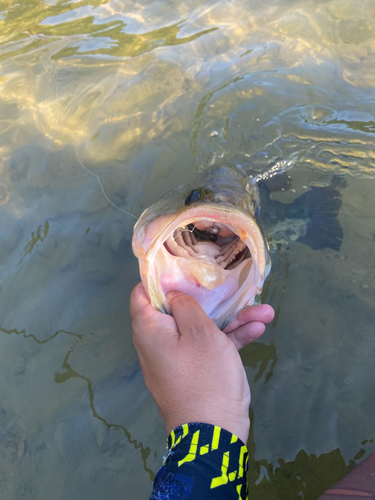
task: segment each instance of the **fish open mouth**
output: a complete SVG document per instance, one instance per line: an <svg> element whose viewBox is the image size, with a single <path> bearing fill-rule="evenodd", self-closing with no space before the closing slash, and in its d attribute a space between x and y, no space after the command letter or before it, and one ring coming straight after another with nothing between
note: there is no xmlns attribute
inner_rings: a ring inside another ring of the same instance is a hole
<svg viewBox="0 0 375 500"><path fill-rule="evenodd" d="M154 220L146 227L146 231L137 233L133 243L138 252L142 279L147 285L147 290L151 301L159 310L171 313L166 296L170 291L180 291L195 298L206 312L220 328L224 328L238 310L253 303L255 297L261 290L265 277L268 273L270 264L265 241L254 218L236 207L217 203L203 203L192 207L176 215L167 215ZM138 234L141 241L137 245Z"/></svg>
<svg viewBox="0 0 375 500"><path fill-rule="evenodd" d="M228 223L206 217L198 219L188 219L175 226L162 241L162 245L155 259L157 266L162 288L165 294L170 290L170 286L177 283L187 293L194 293L194 288L199 287L219 293L221 297L228 296L236 288L240 288L248 277L253 265L251 246L246 232Z"/></svg>
<svg viewBox="0 0 375 500"><path fill-rule="evenodd" d="M134 229L133 242L133 252L138 259L142 282L152 305L160 311L171 314L167 296L168 292L179 291L195 298L207 315L222 329L228 324L243 307L253 304L256 296L261 292L264 281L269 272L271 264L269 257L267 243L258 224L258 210L259 195L256 185L240 170L228 164L219 164L202 172L191 185L179 186L143 212Z"/></svg>
<svg viewBox="0 0 375 500"><path fill-rule="evenodd" d="M226 270L233 269L246 259L251 258L251 254L249 249L246 245L231 228L223 224L218 224L214 222L196 221L185 226L180 227L175 230L164 243L165 248L173 256L188 257L197 258L201 257L210 259L215 264Z"/></svg>

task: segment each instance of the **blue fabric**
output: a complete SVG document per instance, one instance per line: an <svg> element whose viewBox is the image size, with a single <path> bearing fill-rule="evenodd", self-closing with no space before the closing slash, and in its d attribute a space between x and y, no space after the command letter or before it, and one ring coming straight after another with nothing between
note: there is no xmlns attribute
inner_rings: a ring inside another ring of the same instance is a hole
<svg viewBox="0 0 375 500"><path fill-rule="evenodd" d="M149 500L247 500L248 496L247 474L248 462L248 453L245 444L238 438L229 432L217 426L201 423L190 423L179 427L172 431L167 440L167 453L164 462L155 479L153 491Z"/></svg>

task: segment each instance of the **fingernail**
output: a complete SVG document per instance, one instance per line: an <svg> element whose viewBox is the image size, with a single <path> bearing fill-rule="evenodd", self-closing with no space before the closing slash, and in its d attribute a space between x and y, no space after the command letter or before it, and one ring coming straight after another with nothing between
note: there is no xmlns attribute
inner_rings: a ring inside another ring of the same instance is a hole
<svg viewBox="0 0 375 500"><path fill-rule="evenodd" d="M185 294L179 291L172 291L168 293L167 292L166 297L167 301L169 302L174 298L178 296L180 296L185 295Z"/></svg>

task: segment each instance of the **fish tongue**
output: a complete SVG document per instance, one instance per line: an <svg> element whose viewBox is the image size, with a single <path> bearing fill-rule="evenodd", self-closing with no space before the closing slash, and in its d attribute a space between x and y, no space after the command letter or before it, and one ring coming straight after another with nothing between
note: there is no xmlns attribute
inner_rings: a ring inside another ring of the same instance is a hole
<svg viewBox="0 0 375 500"><path fill-rule="evenodd" d="M208 289L212 289L220 285L225 282L226 278L226 273L224 269L218 265L212 262L201 259L184 259L184 267L188 269L191 273L201 285Z"/></svg>

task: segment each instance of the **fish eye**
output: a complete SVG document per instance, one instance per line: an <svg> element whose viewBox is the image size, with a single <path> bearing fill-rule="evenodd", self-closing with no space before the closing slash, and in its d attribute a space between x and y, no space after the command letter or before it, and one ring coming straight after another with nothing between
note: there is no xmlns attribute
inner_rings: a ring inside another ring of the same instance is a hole
<svg viewBox="0 0 375 500"><path fill-rule="evenodd" d="M196 202L200 199L201 195L201 190L199 189L194 189L196 190L192 190L186 198L185 201L185 205L189 205L192 203Z"/></svg>
<svg viewBox="0 0 375 500"><path fill-rule="evenodd" d="M201 187L191 191L185 200L185 205L189 205L192 203L199 202L197 201L204 202L212 202L214 199L214 195L211 190L203 187Z"/></svg>
<svg viewBox="0 0 375 500"><path fill-rule="evenodd" d="M250 213L255 217L257 217L259 213L259 208L255 201L253 199L250 204Z"/></svg>

